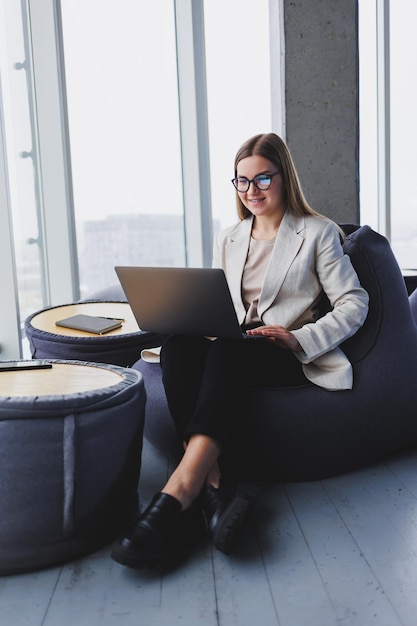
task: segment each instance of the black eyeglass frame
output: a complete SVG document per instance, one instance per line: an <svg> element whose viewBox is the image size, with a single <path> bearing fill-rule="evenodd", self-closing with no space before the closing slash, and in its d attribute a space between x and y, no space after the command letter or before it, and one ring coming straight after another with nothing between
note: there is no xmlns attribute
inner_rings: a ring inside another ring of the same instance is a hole
<svg viewBox="0 0 417 626"><path fill-rule="evenodd" d="M272 183L273 177L281 173L277 171L277 172L270 174L259 174L254 177L255 178L250 180L245 177L234 177L231 181L236 190L240 193L246 193L249 189L252 182L256 188L261 191L265 191L269 189ZM260 188L257 183L263 177L271 179L267 187ZM247 184L247 188L244 190L239 190L237 186L237 180L245 180Z"/></svg>

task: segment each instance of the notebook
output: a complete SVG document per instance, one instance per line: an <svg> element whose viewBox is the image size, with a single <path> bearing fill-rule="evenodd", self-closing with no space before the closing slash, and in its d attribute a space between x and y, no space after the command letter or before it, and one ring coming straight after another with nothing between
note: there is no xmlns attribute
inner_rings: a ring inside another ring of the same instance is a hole
<svg viewBox="0 0 417 626"><path fill-rule="evenodd" d="M256 338L243 333L238 321L225 275L223 269L191 268L116 266L115 270L140 329L166 334L181 334L239 339L243 338Z"/></svg>
<svg viewBox="0 0 417 626"><path fill-rule="evenodd" d="M55 322L57 326L73 329L100 335L110 332L112 330L122 327L122 321L114 318L106 318L98 316L93 316L82 314L78 314Z"/></svg>

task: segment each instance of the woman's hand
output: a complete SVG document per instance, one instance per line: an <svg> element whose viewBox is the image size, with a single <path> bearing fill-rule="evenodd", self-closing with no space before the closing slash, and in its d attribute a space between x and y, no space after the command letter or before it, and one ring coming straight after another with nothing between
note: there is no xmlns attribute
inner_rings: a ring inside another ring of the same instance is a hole
<svg viewBox="0 0 417 626"><path fill-rule="evenodd" d="M262 326L246 331L248 335L260 335L266 337L278 347L296 352L302 351L302 348L295 336L290 331L279 325L271 325L269 326Z"/></svg>

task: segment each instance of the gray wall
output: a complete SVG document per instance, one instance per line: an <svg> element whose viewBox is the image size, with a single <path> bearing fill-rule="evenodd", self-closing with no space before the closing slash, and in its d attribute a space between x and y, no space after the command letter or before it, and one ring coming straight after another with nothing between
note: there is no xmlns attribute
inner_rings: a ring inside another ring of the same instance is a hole
<svg viewBox="0 0 417 626"><path fill-rule="evenodd" d="M339 222L350 222L359 223L358 136L359 123L358 114L358 51L357 0L284 0L286 96L286 139L295 161L305 195L313 208Z"/></svg>

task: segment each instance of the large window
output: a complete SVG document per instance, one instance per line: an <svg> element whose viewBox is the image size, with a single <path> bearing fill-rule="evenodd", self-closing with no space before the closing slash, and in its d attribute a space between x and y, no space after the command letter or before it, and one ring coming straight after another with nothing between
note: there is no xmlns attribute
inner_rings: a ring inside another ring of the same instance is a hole
<svg viewBox="0 0 417 626"><path fill-rule="evenodd" d="M417 75L416 71L417 41L415 34L415 26L417 18L417 5L415 0L390 0L390 99L391 121L391 236L393 248L401 267L417 269L417 188L416 165L417 126L416 112L417 108Z"/></svg>
<svg viewBox="0 0 417 626"><path fill-rule="evenodd" d="M417 14L417 4L412 0L391 1L385 0L360 0L359 8L360 44L359 48L360 70L360 100L361 156L360 160L361 220L389 237L392 247L400 266L405 269L417 269L417 188L415 172L415 146L417 142L417 122L415 114L417 107L417 75L415 71L415 60L417 52L417 43L413 30Z"/></svg>
<svg viewBox="0 0 417 626"><path fill-rule="evenodd" d="M158 0L158 9L147 0L118 0L117 5L111 0L62 0L62 19L71 152L81 294L86 295L115 281L114 264L144 265L183 265L185 261L180 139L179 132L174 10L172 0Z"/></svg>
<svg viewBox="0 0 417 626"><path fill-rule="evenodd" d="M174 3L170 0L158 0L158 10L147 0L120 0L115 12L113 0L61 0L66 80L81 293L85 295L114 281L114 264L179 265L187 264L184 222L176 40ZM213 231L236 220L233 188L230 183L234 153L241 142L253 133L270 129L269 15L268 0L211 0L204 3L205 41L205 57L207 65L207 93L211 183L210 196L213 201ZM251 81L256 75L257 89L247 93L241 76ZM237 57L236 53L243 38L246 42ZM255 15L258 26L254 34L252 26ZM238 96L245 89L245 98Z"/></svg>
<svg viewBox="0 0 417 626"><path fill-rule="evenodd" d="M3 112L5 127L5 145L8 158L7 166L10 200L13 211L13 240L18 291L19 308L23 319L30 313L41 307L47 298L48 280L45 259L44 236L41 202L41 191L39 177L39 155L34 112L33 93L31 87L32 78L31 69L30 42L27 31L23 27L25 19L21 3L10 0L3 0L0 4L0 48Z"/></svg>
<svg viewBox="0 0 417 626"><path fill-rule="evenodd" d="M104 0L62 0L65 63L81 290L84 294L112 281L114 264L183 265L185 261L180 137L178 104L174 4L169 0L159 2L157 13L148 1L122 0L115 15L113 2ZM205 58L207 66L207 92L213 231L236 220L234 194L230 181L235 150L249 135L271 129L269 46L269 15L268 0L212 0L204 2L205 42ZM242 71L246 78L256 77L258 89L247 92L242 81ZM256 33L251 27L255 15L257 23ZM238 97L245 88L245 98Z"/></svg>
<svg viewBox="0 0 417 626"><path fill-rule="evenodd" d="M234 194L231 182L234 152L250 134L271 130L271 84L269 32L275 28L274 40L279 38L276 6L266 0L157 0L21 0L0 0L0 76L2 125L0 129L1 174L7 180L0 191L2 216L1 248L10 258L7 274L10 295L16 297L17 306L6 309L11 328L16 322L16 309L21 330L26 317L39 308L65 303L89 294L116 281L114 264L180 265L210 264L212 232L236 220ZM2 358L18 356L22 339L18 334L8 343L1 333ZM256 80L256 90L246 88ZM280 83L279 71L272 79ZM14 235L9 237L9 221Z"/></svg>

